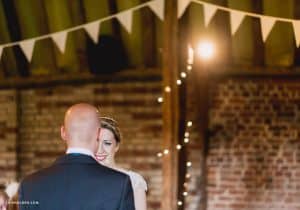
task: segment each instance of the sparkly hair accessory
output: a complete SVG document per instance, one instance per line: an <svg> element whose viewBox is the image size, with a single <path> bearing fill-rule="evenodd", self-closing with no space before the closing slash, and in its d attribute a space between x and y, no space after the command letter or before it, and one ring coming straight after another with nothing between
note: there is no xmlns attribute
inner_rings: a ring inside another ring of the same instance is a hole
<svg viewBox="0 0 300 210"><path fill-rule="evenodd" d="M119 144L120 142L122 137L121 134L117 121L116 122L113 118L107 117L100 117L101 125L102 129L103 128L109 129L114 135L115 139Z"/></svg>

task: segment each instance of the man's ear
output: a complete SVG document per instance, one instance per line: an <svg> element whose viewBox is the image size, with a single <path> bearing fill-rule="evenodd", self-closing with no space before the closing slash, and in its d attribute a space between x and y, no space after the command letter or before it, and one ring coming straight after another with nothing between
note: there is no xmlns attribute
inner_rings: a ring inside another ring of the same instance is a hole
<svg viewBox="0 0 300 210"><path fill-rule="evenodd" d="M64 126L61 126L61 138L65 141L67 141L67 136L66 131Z"/></svg>

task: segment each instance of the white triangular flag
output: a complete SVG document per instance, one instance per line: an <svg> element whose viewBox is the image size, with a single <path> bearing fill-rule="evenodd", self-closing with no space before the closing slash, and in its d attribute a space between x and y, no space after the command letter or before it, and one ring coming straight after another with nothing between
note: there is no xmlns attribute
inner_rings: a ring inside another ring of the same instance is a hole
<svg viewBox="0 0 300 210"><path fill-rule="evenodd" d="M231 29L231 35L234 35L237 30L241 24L244 18L245 14L241 12L231 11L230 13Z"/></svg>
<svg viewBox="0 0 300 210"><path fill-rule="evenodd" d="M275 18L267 17L261 17L261 24L262 36L264 43L268 37L269 34L272 29L272 28L274 25L276 20Z"/></svg>
<svg viewBox="0 0 300 210"><path fill-rule="evenodd" d="M148 5L149 5L149 6L156 15L162 20L164 20L164 7L165 1L163 0L153 0L151 1L150 1Z"/></svg>
<svg viewBox="0 0 300 210"><path fill-rule="evenodd" d="M94 21L94 22L84 25L84 27L86 31L94 42L95 43L99 42L98 41L99 31L100 25L100 21Z"/></svg>
<svg viewBox="0 0 300 210"><path fill-rule="evenodd" d="M203 4L204 10L204 17L205 27L208 26L209 22L210 23L212 17L213 17L217 10L217 8L218 7L207 4Z"/></svg>
<svg viewBox="0 0 300 210"><path fill-rule="evenodd" d="M35 39L31 39L29 40L21 41L20 44L19 44L25 55L28 61L30 62L32 58L33 52L34 47Z"/></svg>
<svg viewBox="0 0 300 210"><path fill-rule="evenodd" d="M300 46L300 21L293 21L292 23L293 25L294 33L296 44L297 48L298 47Z"/></svg>
<svg viewBox="0 0 300 210"><path fill-rule="evenodd" d="M65 31L61 31L63 32L58 32L51 35L51 36L53 40L54 41L61 52L64 53L66 44L67 32Z"/></svg>
<svg viewBox="0 0 300 210"><path fill-rule="evenodd" d="M4 47L0 46L0 58L1 60L2 52L3 52L3 48Z"/></svg>
<svg viewBox="0 0 300 210"><path fill-rule="evenodd" d="M178 19L183 15L186 9L189 5L191 1L192 0L178 0L178 3L177 16Z"/></svg>
<svg viewBox="0 0 300 210"><path fill-rule="evenodd" d="M117 15L117 18L122 25L127 31L129 33L131 33L132 29L132 11L130 10L128 11L122 12Z"/></svg>

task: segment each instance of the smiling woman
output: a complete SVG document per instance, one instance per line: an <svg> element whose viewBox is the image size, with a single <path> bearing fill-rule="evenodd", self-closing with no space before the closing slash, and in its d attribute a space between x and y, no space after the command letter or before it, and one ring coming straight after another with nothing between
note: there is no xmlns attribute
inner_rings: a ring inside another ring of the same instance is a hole
<svg viewBox="0 0 300 210"><path fill-rule="evenodd" d="M139 174L135 172L121 168L115 163L115 155L119 149L119 147L121 140L121 133L119 129L116 121L110 118L105 117L101 117L101 123L100 142L98 151L95 156L99 163L109 167L127 174L130 178L132 185L134 193L135 206L136 210L147 210L146 203L146 198L147 184L143 177Z"/></svg>

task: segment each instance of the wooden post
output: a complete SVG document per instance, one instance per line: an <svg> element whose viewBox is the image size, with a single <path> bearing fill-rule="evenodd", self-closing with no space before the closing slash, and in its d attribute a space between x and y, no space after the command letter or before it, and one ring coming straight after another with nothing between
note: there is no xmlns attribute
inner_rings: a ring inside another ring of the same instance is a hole
<svg viewBox="0 0 300 210"><path fill-rule="evenodd" d="M163 128L164 132L163 137L164 139L162 148L169 149L169 154L163 156L163 189L162 210L173 210L177 209L178 176L178 153L176 150L176 145L178 141L179 105L178 88L176 81L178 74L178 39L177 34L178 30L177 25L177 0L166 0L165 3L164 39L163 58L163 87L164 91L163 114ZM171 91L166 93L165 87L170 87Z"/></svg>
<svg viewBox="0 0 300 210"><path fill-rule="evenodd" d="M198 100L196 100L197 112L197 122L195 122L199 136L198 140L201 144L201 159L200 163L201 177L200 176L201 197L199 210L207 210L207 196L206 191L207 183L206 160L208 152L209 142L208 132L209 118L209 90L210 74L209 76L210 65L204 61L201 61L197 58L195 58L195 62L193 70L193 77L194 81L193 83L194 87L197 91L194 92L197 93L193 96Z"/></svg>

